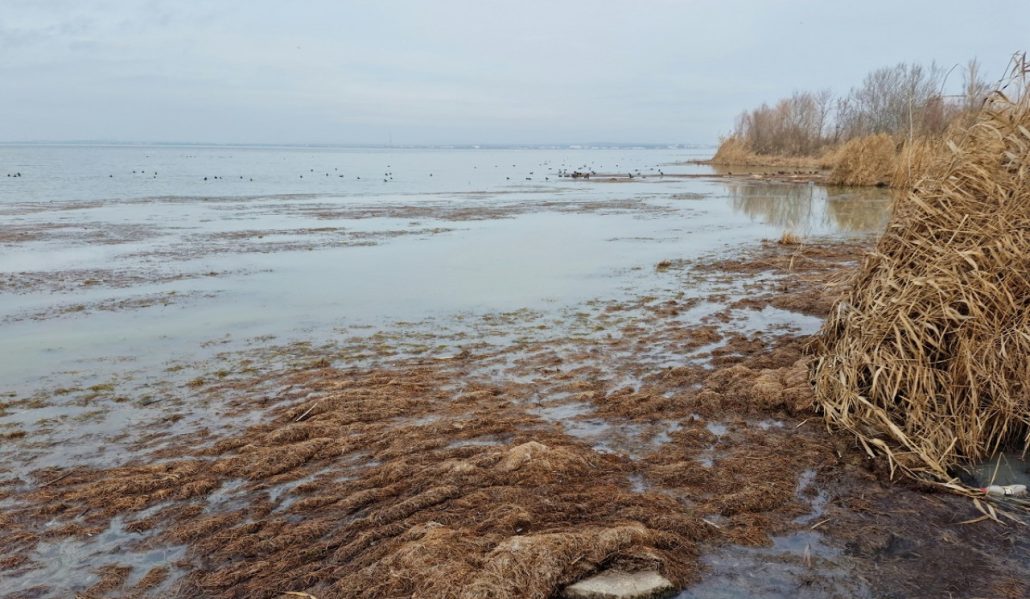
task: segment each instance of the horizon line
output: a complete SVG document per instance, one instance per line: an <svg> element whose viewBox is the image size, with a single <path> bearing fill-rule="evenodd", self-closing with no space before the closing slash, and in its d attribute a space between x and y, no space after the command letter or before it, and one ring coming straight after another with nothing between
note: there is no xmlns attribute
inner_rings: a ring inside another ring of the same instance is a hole
<svg viewBox="0 0 1030 599"><path fill-rule="evenodd" d="M435 143L413 144L349 143L262 142L150 141L95 140L0 140L0 146L120 146L135 147L265 147L310 148L385 149L504 149L537 148L572 149L637 148L702 149L717 147L717 144L670 142L623 142L605 141L583 142L481 143Z"/></svg>

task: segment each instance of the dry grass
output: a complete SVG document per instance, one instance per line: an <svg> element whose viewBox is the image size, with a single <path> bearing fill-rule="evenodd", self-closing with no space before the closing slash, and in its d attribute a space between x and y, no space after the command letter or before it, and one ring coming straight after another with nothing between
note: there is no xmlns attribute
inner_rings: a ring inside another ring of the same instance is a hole
<svg viewBox="0 0 1030 599"><path fill-rule="evenodd" d="M842 145L827 148L818 156L797 157L757 154L749 150L744 143L734 138L729 138L723 141L710 163L719 166L800 168L830 170L826 182L833 185L856 186L879 186L907 190L913 189L916 185L946 153L943 139L935 137L917 137L900 142L885 134L877 134L854 139Z"/></svg>
<svg viewBox="0 0 1030 599"><path fill-rule="evenodd" d="M744 142L734 137L728 137L721 142L716 152L712 157L711 162L717 164L746 164L753 154Z"/></svg>
<svg viewBox="0 0 1030 599"><path fill-rule="evenodd" d="M788 246L796 246L802 244L802 237L798 234L794 232L790 231L785 231L777 242L778 244Z"/></svg>
<svg viewBox="0 0 1030 599"><path fill-rule="evenodd" d="M821 406L830 425L852 431L870 454L885 456L892 470L971 494L952 477L953 468L966 460L980 460L1004 448L1030 449L1030 276L1030 98L1023 79L1021 99L1014 101L996 93L969 129L949 135L947 156L897 206L886 232L854 278L849 293L837 304L814 344L818 357L812 371ZM866 141L873 156L854 176L865 181L864 172L881 174L892 142L886 138Z"/></svg>
<svg viewBox="0 0 1030 599"><path fill-rule="evenodd" d="M892 179L897 156L896 145L892 138L884 133L852 139L834 153L834 165L828 179L830 184L854 186L887 186Z"/></svg>
<svg viewBox="0 0 1030 599"><path fill-rule="evenodd" d="M934 164L947 157L943 140L939 138L915 138L906 141L902 146L898 154L889 183L891 188L906 190L913 190L920 179L929 174Z"/></svg>
<svg viewBox="0 0 1030 599"><path fill-rule="evenodd" d="M817 156L787 156L760 154L754 152L742 141L734 137L725 138L709 162L714 165L723 166L752 166L775 167L809 169L827 169L832 168L833 164L829 154L825 154Z"/></svg>

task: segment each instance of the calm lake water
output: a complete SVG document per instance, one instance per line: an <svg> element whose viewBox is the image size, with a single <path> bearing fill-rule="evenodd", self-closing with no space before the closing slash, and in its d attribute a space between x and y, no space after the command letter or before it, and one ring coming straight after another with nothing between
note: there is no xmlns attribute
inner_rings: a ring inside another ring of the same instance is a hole
<svg viewBox="0 0 1030 599"><path fill-rule="evenodd" d="M0 146L0 392L22 394L70 379L200 357L206 343L274 337L279 340L324 339L349 326L388 327L392 322L524 308L553 309L597 297L614 297L647 284L650 267L662 259L689 259L734 248L790 230L808 236L862 235L883 228L890 200L880 191L830 190L816 186L682 177L711 174L707 167L681 163L710 154L709 150L384 150L209 147L106 147ZM559 172L576 170L635 176L632 182L559 178Z"/></svg>

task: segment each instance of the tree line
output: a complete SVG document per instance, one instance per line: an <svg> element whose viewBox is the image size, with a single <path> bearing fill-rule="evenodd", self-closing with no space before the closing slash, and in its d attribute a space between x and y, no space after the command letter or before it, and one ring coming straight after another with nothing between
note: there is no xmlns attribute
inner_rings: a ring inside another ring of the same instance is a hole
<svg viewBox="0 0 1030 599"><path fill-rule="evenodd" d="M737 118L731 136L744 144L754 153L789 156L813 156L827 148L864 136L884 133L897 138L935 136L942 134L953 121L977 112L992 88L983 77L982 68L977 59L971 59L961 70L962 88L957 93L945 94L944 87L953 70L947 70L935 63L926 66L914 63L900 63L894 66L879 68L867 74L859 86L853 88L845 96L835 97L829 89L817 91L797 91L771 105L764 103L755 109L743 111Z"/></svg>

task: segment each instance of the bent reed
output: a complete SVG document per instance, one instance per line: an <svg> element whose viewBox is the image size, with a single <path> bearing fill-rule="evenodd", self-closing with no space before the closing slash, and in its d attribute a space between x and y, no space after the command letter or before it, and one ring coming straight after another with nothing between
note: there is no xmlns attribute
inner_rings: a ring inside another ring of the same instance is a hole
<svg viewBox="0 0 1030 599"><path fill-rule="evenodd" d="M1030 68L1023 57L1017 61L1008 89L992 93L971 125L953 128L934 154L912 148L914 171L923 171L904 199L898 201L887 230L852 280L849 291L838 302L811 346L816 358L811 369L819 403L829 426L850 431L870 455L886 458L892 470L926 483L975 497L983 492L962 485L954 474L964 463L982 460L1004 450L1030 450L1030 270L1030 89L1027 78ZM983 511L996 518L995 510L988 504Z"/></svg>

